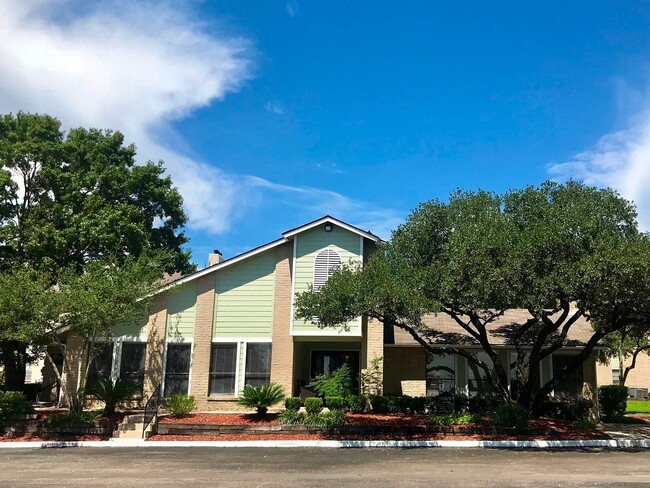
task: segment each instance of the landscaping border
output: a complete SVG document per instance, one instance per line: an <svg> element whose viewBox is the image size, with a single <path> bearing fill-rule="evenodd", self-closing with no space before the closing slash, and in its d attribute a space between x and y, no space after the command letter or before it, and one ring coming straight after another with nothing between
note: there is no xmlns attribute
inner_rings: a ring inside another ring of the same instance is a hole
<svg viewBox="0 0 650 488"><path fill-rule="evenodd" d="M325 448L482 448L505 449L566 449L589 448L628 449L650 449L650 439L568 440L531 440L493 441L443 440L439 441L377 440L361 441L357 440L283 440L233 441L160 441L126 440L113 439L108 441L32 441L0 442L0 449L17 449L34 448L38 449L53 448L108 448L139 447L143 448L180 447L249 448L253 447L264 448L294 448L298 447Z"/></svg>

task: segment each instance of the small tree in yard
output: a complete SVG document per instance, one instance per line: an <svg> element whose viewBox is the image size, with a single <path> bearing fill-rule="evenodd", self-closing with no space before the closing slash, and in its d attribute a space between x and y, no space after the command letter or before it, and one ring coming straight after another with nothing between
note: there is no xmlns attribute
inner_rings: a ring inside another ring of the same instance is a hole
<svg viewBox="0 0 650 488"><path fill-rule="evenodd" d="M68 364L68 357L64 354L64 369L77 368L77 384L67 384L55 366L54 369L61 383L63 391L71 411L80 411L84 405L86 380L92 360L99 351L101 338L111 338L112 328L118 324L138 322L145 318L151 301L151 294L159 284L162 271L161 260L153 256L142 256L137 259L127 259L121 266L97 262L90 263L82 275L71 273L65 274L59 284L59 291L55 294L58 301L58 311L57 320L49 323L43 332L45 337L64 351L63 335L80 339L79 356L73 364ZM47 351L45 355L54 367L54 360Z"/></svg>
<svg viewBox="0 0 650 488"><path fill-rule="evenodd" d="M311 290L298 295L295 306L296 315L304 318L319 317L319 327L340 327L355 317L366 315L403 329L431 354L454 354L465 358L471 367L481 369L504 404L516 400L531 412L539 412L547 395L584 362L604 337L632 324L642 312L650 310L648 283L650 256L647 236L638 233L634 206L612 191L593 188L572 182L564 185L548 182L539 187L529 187L499 195L485 191L453 193L447 203L434 200L420 205L363 267L348 266L335 273L326 285L317 292ZM576 358L540 387L540 361L567 346L570 329L581 317L591 321L595 330ZM488 326L512 308L528 310L529 319L499 331L517 352L515 363L504 362L490 342ZM457 325L459 333L439 341L441 333L423 324L423 315L431 313L446 313ZM490 365L462 347L456 347L451 343L479 345L489 358ZM516 388L509 388L508 369L517 371Z"/></svg>
<svg viewBox="0 0 650 488"><path fill-rule="evenodd" d="M616 358L619 362L619 384L625 387L630 372L635 369L639 356L646 355L650 355L650 325L641 326L636 325L621 330L608 336L605 341L607 350L602 362L609 364L612 358Z"/></svg>

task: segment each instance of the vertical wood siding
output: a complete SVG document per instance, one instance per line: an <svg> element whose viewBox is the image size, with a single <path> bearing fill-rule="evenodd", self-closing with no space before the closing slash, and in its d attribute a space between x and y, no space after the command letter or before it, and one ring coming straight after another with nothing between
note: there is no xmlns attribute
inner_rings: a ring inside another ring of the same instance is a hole
<svg viewBox="0 0 650 488"><path fill-rule="evenodd" d="M174 290L169 294L169 299L167 322L167 337L174 339L192 339L194 334L195 317L197 292L196 287L196 280L181 286L178 291Z"/></svg>

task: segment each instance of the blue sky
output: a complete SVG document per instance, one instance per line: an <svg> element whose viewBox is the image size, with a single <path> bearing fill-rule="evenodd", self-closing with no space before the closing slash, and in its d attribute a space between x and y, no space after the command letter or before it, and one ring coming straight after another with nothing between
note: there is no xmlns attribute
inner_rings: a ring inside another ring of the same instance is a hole
<svg viewBox="0 0 650 488"><path fill-rule="evenodd" d="M118 129L138 145L142 159L165 159L172 177L184 194L190 219L187 230L197 264L204 265L208 251L217 247L228 257L278 237L281 232L328 213L386 236L420 201L445 197L456 188L504 190L553 179L578 178L595 185L612 186L639 204L641 223L648 228L650 217L650 107L648 65L650 58L650 5L638 2L338 2L332 1L78 2L73 0L35 1L29 7L16 0L0 0L0 69L15 81L0 81L0 112L24 110L56 114L67 126L88 125Z"/></svg>

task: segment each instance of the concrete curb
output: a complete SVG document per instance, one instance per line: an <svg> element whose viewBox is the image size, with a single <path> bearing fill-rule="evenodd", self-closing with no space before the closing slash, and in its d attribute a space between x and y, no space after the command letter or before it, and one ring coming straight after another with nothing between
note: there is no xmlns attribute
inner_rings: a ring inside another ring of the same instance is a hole
<svg viewBox="0 0 650 488"><path fill-rule="evenodd" d="M185 447L228 447L233 448L242 447L282 448L299 447L326 448L484 448L507 449L546 449L601 448L627 449L632 448L650 448L650 439L612 439L608 440L551 440L507 441L410 441L406 440L384 441L371 440L367 441L351 440L311 440L221 441L153 441L131 440L91 441L44 441L0 442L0 449L19 449L32 448L36 449L81 447L94 448L109 448L132 447L154 448Z"/></svg>

